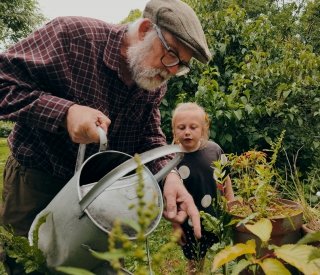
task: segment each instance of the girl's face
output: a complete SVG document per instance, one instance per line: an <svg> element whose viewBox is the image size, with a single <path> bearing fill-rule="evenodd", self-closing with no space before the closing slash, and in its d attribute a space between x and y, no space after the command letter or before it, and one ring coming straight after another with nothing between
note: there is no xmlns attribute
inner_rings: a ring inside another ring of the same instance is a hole
<svg viewBox="0 0 320 275"><path fill-rule="evenodd" d="M203 137L204 127L204 119L203 115L200 111L194 110L196 111L181 111L176 114L174 121L174 128L173 130L175 142L181 144L183 148L187 151L195 151L199 149L201 142L201 138Z"/></svg>

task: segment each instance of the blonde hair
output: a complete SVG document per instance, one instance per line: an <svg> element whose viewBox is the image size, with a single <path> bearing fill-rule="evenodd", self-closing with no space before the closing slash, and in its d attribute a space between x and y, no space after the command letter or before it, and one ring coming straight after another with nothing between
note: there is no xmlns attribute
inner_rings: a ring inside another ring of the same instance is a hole
<svg viewBox="0 0 320 275"><path fill-rule="evenodd" d="M205 111L203 107L199 106L197 103L193 102L187 102L185 103L179 103L172 113L172 129L174 140L174 144L175 142L175 136L174 129L176 117L179 112L192 111L199 111L203 116L203 127L202 136L203 142L207 142L209 138L209 133L210 121L208 115Z"/></svg>

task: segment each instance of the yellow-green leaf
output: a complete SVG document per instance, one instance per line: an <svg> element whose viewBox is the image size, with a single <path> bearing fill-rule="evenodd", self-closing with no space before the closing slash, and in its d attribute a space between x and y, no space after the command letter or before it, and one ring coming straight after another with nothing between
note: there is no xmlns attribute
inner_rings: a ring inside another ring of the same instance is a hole
<svg viewBox="0 0 320 275"><path fill-rule="evenodd" d="M268 219L264 218L251 225L250 224L246 224L245 227L251 232L255 235L259 237L263 242L267 242L270 239L272 230L272 224L270 220Z"/></svg>
<svg viewBox="0 0 320 275"><path fill-rule="evenodd" d="M319 258L310 261L309 259L310 255L318 248L308 245L288 244L286 245L282 245L281 247L275 248L274 252L277 257L285 261L298 269L305 274L311 275L315 275L319 274L320 260Z"/></svg>
<svg viewBox="0 0 320 275"><path fill-rule="evenodd" d="M214 258L212 266L212 270L214 271L216 270L223 265L235 259L240 256L247 254L255 254L256 252L256 245L255 240L249 240L244 244L245 243L240 243L233 246L228 246L218 253Z"/></svg>
<svg viewBox="0 0 320 275"><path fill-rule="evenodd" d="M318 241L320 241L320 230L319 232L309 233L301 239L299 240L298 244L306 244Z"/></svg>
<svg viewBox="0 0 320 275"><path fill-rule="evenodd" d="M278 260L276 259L268 258L261 262L259 262L259 263L265 274L266 275L271 275L278 274L285 275L289 275L291 274L289 270Z"/></svg>

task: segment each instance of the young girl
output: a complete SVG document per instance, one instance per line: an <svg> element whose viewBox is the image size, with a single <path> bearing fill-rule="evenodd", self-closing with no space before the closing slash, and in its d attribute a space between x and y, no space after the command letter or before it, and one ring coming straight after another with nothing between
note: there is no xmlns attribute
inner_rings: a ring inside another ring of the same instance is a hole
<svg viewBox="0 0 320 275"><path fill-rule="evenodd" d="M209 135L209 119L203 108L195 103L182 103L177 106L173 113L172 124L174 143L179 145L187 152L177 167L179 173L186 188L193 197L195 203L199 211L203 211L213 215L214 206L213 202L216 197L217 188L213 178L213 173L212 162L219 159L223 153L219 145L212 141L208 141ZM218 241L217 237L211 232L206 232L202 226L202 236L200 240L196 240L193 233L192 225L190 220L186 220L180 227L178 224L173 224L174 229L182 228L182 232L181 243L183 252L188 261L188 274L196 274L197 271L202 271L205 257L207 251L212 245ZM227 200L233 200L234 196L230 178L227 178L224 193Z"/></svg>

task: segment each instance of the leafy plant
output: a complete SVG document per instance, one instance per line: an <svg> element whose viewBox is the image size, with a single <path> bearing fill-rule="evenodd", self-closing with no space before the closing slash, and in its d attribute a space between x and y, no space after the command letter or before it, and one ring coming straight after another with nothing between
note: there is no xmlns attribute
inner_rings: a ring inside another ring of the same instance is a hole
<svg viewBox="0 0 320 275"><path fill-rule="evenodd" d="M13 233L12 230L4 228L3 226L0 226L0 243L3 248L3 252L8 256L14 260L23 267L26 273L30 273L34 271L38 271L42 274L50 274L49 270L46 266L46 262L45 258L40 250L35 246L30 246L27 238L22 236L18 236Z"/></svg>
<svg viewBox="0 0 320 275"><path fill-rule="evenodd" d="M220 161L215 161L215 173L223 174L223 170L227 167L230 172L230 176L232 180L236 198L239 203L230 204L230 208L229 210L232 214L242 216L249 216L253 214L252 218L270 217L270 209L274 208L277 213L282 206L278 201L279 195L276 190L277 179L278 175L275 165L285 132L284 130L276 142L272 142L270 150L272 153L270 160L265 152L253 150L245 152L241 155L231 154L228 155L228 161L225 165L221 165Z"/></svg>
<svg viewBox="0 0 320 275"><path fill-rule="evenodd" d="M232 237L231 228L227 225L229 225L231 220L231 216L228 210L228 204L227 200L224 195L224 184L225 180L228 175L225 165L227 164L227 160L224 154L219 161L214 161L213 166L215 167L213 171L213 177L215 181L217 188L217 194L216 198L213 202L214 206L214 212L213 216L200 210L200 215L203 220L202 223L206 231L214 233L218 238L220 243L229 244L231 241L231 235Z"/></svg>
<svg viewBox="0 0 320 275"><path fill-rule="evenodd" d="M232 217L228 210L228 204L227 200L224 195L224 183L225 179L228 175L226 170L225 165L227 161L225 155L222 155L220 161L212 162L215 167L213 174L213 178L215 179L215 183L217 187L217 193L216 200L213 201L214 207L214 214L212 215L203 211L200 211L200 216L202 220L202 224L204 228L207 232L211 232L215 234L219 241L211 250L215 252L220 251L224 247L232 242L233 233L232 232L231 221ZM225 272L227 272L227 267L223 267Z"/></svg>
<svg viewBox="0 0 320 275"><path fill-rule="evenodd" d="M4 138L8 137L8 136L12 130L14 125L14 123L7 121L0 121L0 137L6 137Z"/></svg>
<svg viewBox="0 0 320 275"><path fill-rule="evenodd" d="M302 206L305 225L307 227L312 231L320 231L320 196L316 196L320 189L320 177L318 173L319 169L315 168L315 171L306 178L307 179L301 180L300 177L299 170L296 164L296 161L299 154L299 150L295 156L294 155L293 163L291 164L287 154L286 156L288 161L289 170L288 168L288 175L286 179L283 184L283 189L291 199L298 201L301 206Z"/></svg>
<svg viewBox="0 0 320 275"><path fill-rule="evenodd" d="M261 269L266 275L281 274L291 274L289 270L284 263L289 264L305 274L318 274L320 263L320 249L315 248L315 247L303 244L304 241L298 244L286 244L279 246L268 244L272 230L272 224L270 220L264 218L251 225L245 225L248 230L260 238L262 244L261 247L268 247L269 252L260 256L255 240L251 239L244 243L239 243L232 246L227 246L216 255L213 261L212 270L214 272L227 263L239 259L233 267L232 274L238 274L245 269L249 270L255 274L261 274ZM307 236L310 238L314 237L319 240L320 236L319 232L316 234Z"/></svg>

